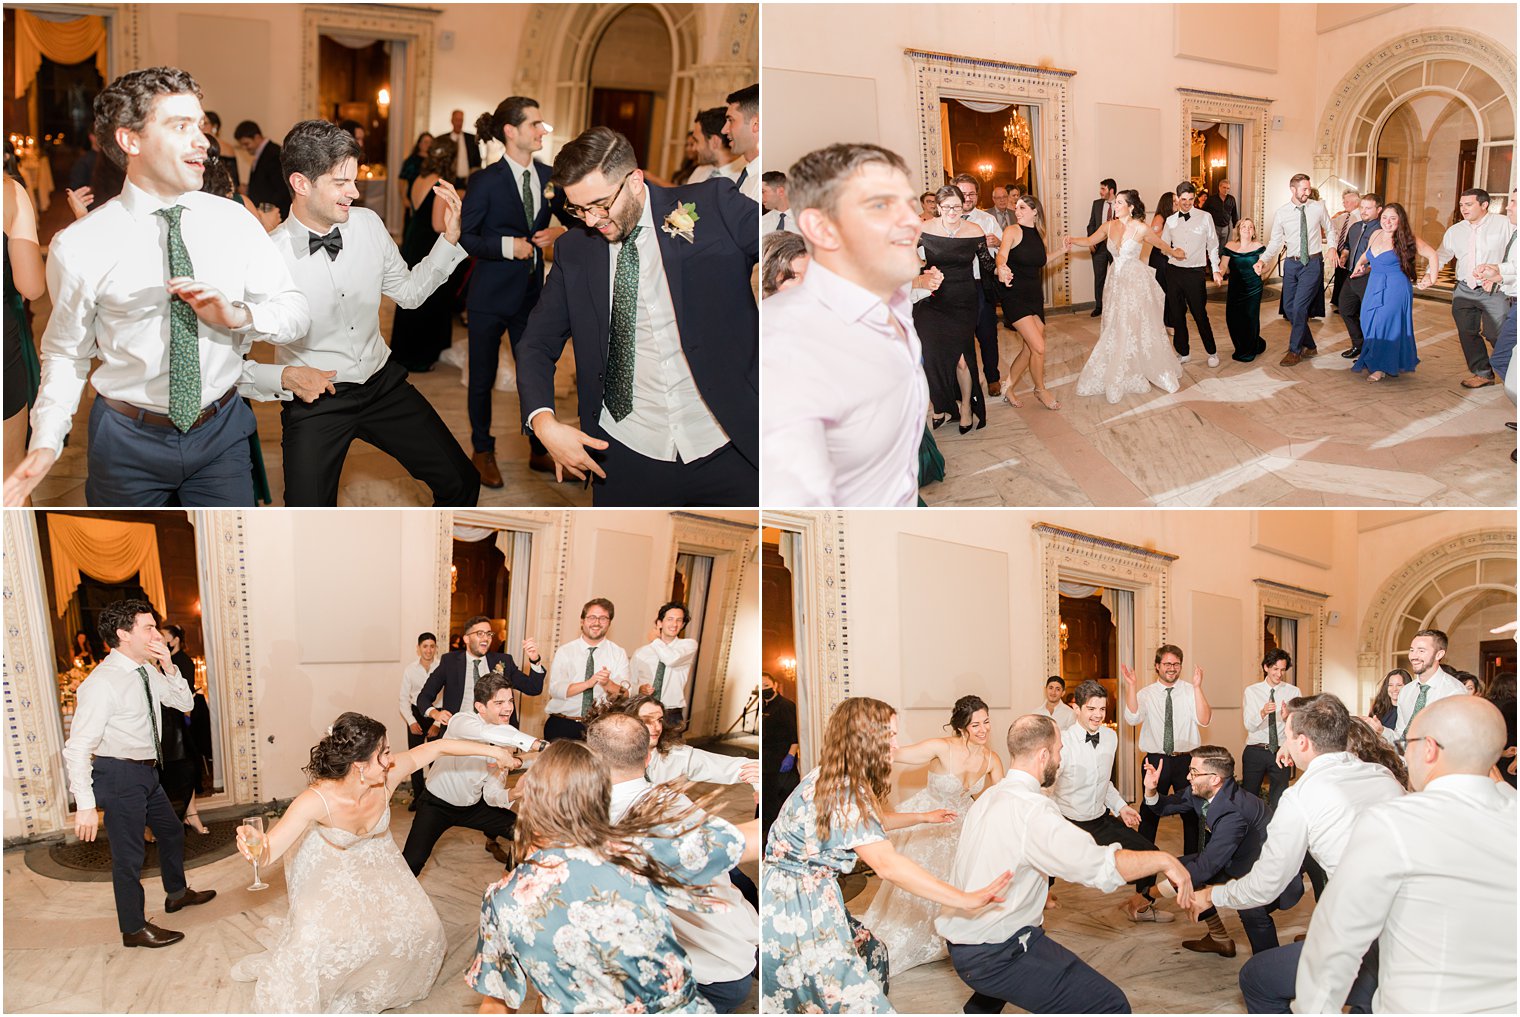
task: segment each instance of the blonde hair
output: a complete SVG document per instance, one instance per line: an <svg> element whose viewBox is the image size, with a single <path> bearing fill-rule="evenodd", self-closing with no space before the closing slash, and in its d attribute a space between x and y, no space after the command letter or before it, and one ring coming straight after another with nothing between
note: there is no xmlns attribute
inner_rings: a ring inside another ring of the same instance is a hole
<svg viewBox="0 0 1520 1017"><path fill-rule="evenodd" d="M1240 219L1236 226L1236 238L1243 240L1243 227L1246 223L1250 223L1252 227L1253 239L1259 239L1259 236L1254 219L1250 217Z"/></svg>
<svg viewBox="0 0 1520 1017"><path fill-rule="evenodd" d="M857 810L862 820L880 811L880 804L888 794L891 769L890 724L896 713L895 709L883 701L865 697L853 697L841 702L828 721L815 791L816 829L821 842L829 838L832 818Z"/></svg>

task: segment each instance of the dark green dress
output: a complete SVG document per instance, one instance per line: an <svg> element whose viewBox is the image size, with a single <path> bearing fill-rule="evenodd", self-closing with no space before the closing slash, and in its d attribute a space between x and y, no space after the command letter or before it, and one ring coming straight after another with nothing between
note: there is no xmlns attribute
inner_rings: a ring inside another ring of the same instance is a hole
<svg viewBox="0 0 1520 1017"><path fill-rule="evenodd" d="M1227 326L1234 349L1232 359L1241 362L1249 362L1266 350L1266 343L1260 334L1260 307L1264 281L1255 271L1256 264L1266 247L1259 246L1249 251L1237 252L1226 247L1220 249L1220 256L1229 258L1229 269L1226 310Z"/></svg>

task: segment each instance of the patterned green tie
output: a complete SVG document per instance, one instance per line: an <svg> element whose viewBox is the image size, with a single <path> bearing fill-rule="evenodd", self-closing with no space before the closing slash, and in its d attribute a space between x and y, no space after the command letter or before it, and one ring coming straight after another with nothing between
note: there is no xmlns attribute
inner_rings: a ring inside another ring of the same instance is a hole
<svg viewBox="0 0 1520 1017"><path fill-rule="evenodd" d="M179 431L187 433L201 413L201 385L198 342L198 320L193 307L176 295L170 301L170 368L169 417ZM184 207L179 205L155 211L168 222L168 259L169 277L193 277L193 266L181 233L180 220Z"/></svg>
<svg viewBox="0 0 1520 1017"><path fill-rule="evenodd" d="M149 677L145 666L141 666L136 670L141 678L144 690L148 703L148 709L153 736L157 764L162 768L163 761L161 741L159 731L159 724L158 709L153 699Z"/></svg>
<svg viewBox="0 0 1520 1017"><path fill-rule="evenodd" d="M658 662L653 687L653 696L656 700L660 699L664 682L666 667L665 662Z"/></svg>
<svg viewBox="0 0 1520 1017"><path fill-rule="evenodd" d="M1300 262L1306 265L1310 257L1309 246L1309 234L1307 220L1306 205L1299 205L1301 233L1300 242Z"/></svg>
<svg viewBox="0 0 1520 1017"><path fill-rule="evenodd" d="M594 704L595 685L583 692L581 717L589 716ZM595 672L594 655L596 647L588 647L584 678L586 680L591 680Z"/></svg>
<svg viewBox="0 0 1520 1017"><path fill-rule="evenodd" d="M1279 743L1277 725L1277 715L1275 710L1268 716L1268 748L1275 755L1279 749ZM1275 704L1275 688L1269 692L1269 704Z"/></svg>
<svg viewBox="0 0 1520 1017"><path fill-rule="evenodd" d="M1207 824L1207 820L1210 803L1209 801L1203 801L1201 805L1202 820L1199 831L1200 837L1199 850L1205 847L1209 838L1209 830Z"/></svg>
<svg viewBox="0 0 1520 1017"><path fill-rule="evenodd" d="M1420 690L1415 703L1413 710L1410 715L1403 732L1403 736L1407 738L1410 727L1415 716L1425 707L1429 686L1428 684L1420 684Z"/></svg>
<svg viewBox="0 0 1520 1017"><path fill-rule="evenodd" d="M621 245L615 268L607 374L604 401L614 420L621 421L632 412L639 269L639 257L635 239L643 228L640 224L632 229Z"/></svg>
<svg viewBox="0 0 1520 1017"><path fill-rule="evenodd" d="M1174 732L1174 712L1172 695L1174 688L1170 687L1165 690L1166 696L1163 732L1163 741L1162 750L1164 754L1170 755L1175 751Z"/></svg>
<svg viewBox="0 0 1520 1017"><path fill-rule="evenodd" d="M529 230L531 235L533 224L536 217L536 208L531 183L532 170L523 170L521 185L522 187L521 195ZM539 256L537 247L533 247L531 257L536 265Z"/></svg>

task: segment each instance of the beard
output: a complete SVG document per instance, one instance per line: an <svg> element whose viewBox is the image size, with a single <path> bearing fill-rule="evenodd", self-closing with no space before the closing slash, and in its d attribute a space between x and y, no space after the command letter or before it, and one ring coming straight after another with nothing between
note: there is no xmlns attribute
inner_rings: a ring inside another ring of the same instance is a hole
<svg viewBox="0 0 1520 1017"><path fill-rule="evenodd" d="M610 220L616 232L601 234L610 243L619 243L627 238L642 216L647 193L632 197L626 208Z"/></svg>
<svg viewBox="0 0 1520 1017"><path fill-rule="evenodd" d="M1053 786L1056 781L1059 770L1059 763L1051 759L1047 764L1042 776L1040 787L1045 788Z"/></svg>

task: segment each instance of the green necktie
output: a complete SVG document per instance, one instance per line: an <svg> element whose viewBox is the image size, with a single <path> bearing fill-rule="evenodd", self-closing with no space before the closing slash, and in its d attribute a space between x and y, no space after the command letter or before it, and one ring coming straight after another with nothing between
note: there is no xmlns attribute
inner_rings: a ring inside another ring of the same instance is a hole
<svg viewBox="0 0 1520 1017"><path fill-rule="evenodd" d="M656 700L660 699L664 682L666 666L665 662L658 662L653 687L653 696Z"/></svg>
<svg viewBox="0 0 1520 1017"><path fill-rule="evenodd" d="M1175 750L1174 731L1174 711L1172 694L1175 688L1169 687L1165 689L1166 697L1164 719L1162 752L1167 755L1171 755Z"/></svg>
<svg viewBox="0 0 1520 1017"><path fill-rule="evenodd" d="M152 697L149 677L145 666L141 666L136 670L142 681L143 687L148 703L148 708L155 749L155 758L160 769L163 763L162 749L159 731L159 724L158 709Z"/></svg>
<svg viewBox="0 0 1520 1017"><path fill-rule="evenodd" d="M639 269L639 258L636 239L643 226L635 226L621 244L615 268L608 358L604 401L614 420L621 421L632 412Z"/></svg>
<svg viewBox="0 0 1520 1017"><path fill-rule="evenodd" d="M1306 205L1299 205L1301 233L1300 242L1300 262L1306 265L1310 257L1309 246L1309 233L1308 229Z"/></svg>
<svg viewBox="0 0 1520 1017"><path fill-rule="evenodd" d="M1279 744L1277 726L1277 715L1275 710L1268 717L1268 748L1274 755L1278 752ZM1275 704L1275 688L1269 692L1269 704Z"/></svg>
<svg viewBox="0 0 1520 1017"><path fill-rule="evenodd" d="M582 718L588 716L594 705L595 685L584 691L582 695ZM584 677L585 681L592 679L595 672L594 655L596 647L588 647Z"/></svg>
<svg viewBox="0 0 1520 1017"><path fill-rule="evenodd" d="M523 170L521 185L521 196L530 236L533 231L533 224L536 217L536 208L531 183L532 170ZM531 257L535 264L538 257L538 249L533 247Z"/></svg>
<svg viewBox="0 0 1520 1017"><path fill-rule="evenodd" d="M1206 800L1201 805L1202 820L1199 831L1200 837L1199 849L1205 847L1209 838L1209 830L1207 824L1207 820L1210 802Z"/></svg>
<svg viewBox="0 0 1520 1017"><path fill-rule="evenodd" d="M1403 732L1403 736L1407 738L1409 729L1415 716L1425 707L1429 686L1428 684L1420 684L1420 690L1415 703L1413 710L1410 715Z"/></svg>
<svg viewBox="0 0 1520 1017"><path fill-rule="evenodd" d="M198 320L193 307L176 295L170 301L170 367L169 418L180 432L188 432L201 413L201 385L198 342ZM180 222L183 206L177 205L155 211L168 222L168 261L169 277L193 277L193 266L182 236Z"/></svg>

